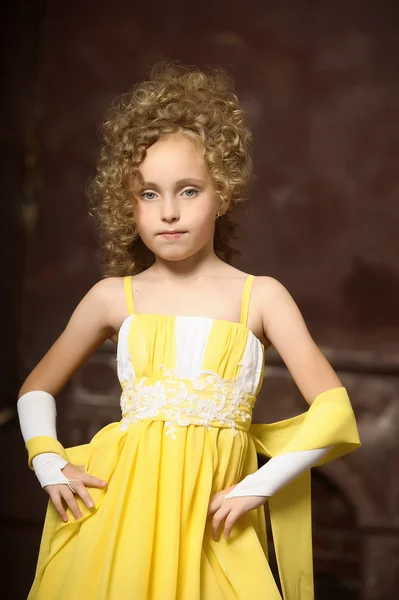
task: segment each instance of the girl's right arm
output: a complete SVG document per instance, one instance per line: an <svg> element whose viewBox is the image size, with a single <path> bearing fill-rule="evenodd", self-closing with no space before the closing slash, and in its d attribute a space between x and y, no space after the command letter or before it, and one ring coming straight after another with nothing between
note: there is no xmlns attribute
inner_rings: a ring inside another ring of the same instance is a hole
<svg viewBox="0 0 399 600"><path fill-rule="evenodd" d="M61 445L57 440L55 423L56 413L54 396L55 398L78 370L102 344L107 339L115 332L111 317L111 308L115 301L115 290L117 285L114 278L108 278L100 281L93 286L77 306L61 335L25 380L19 392L17 405L22 434L26 442L33 446L36 441L49 443L49 451L39 453L33 452L30 464L34 469L42 486L50 496L62 519L67 520L64 501L71 509L76 519L82 516L75 500L74 492L80 495L88 507L94 506L85 486L98 487L102 488L107 483L85 473L82 467L70 464L65 459L65 454ZM73 479L73 487L69 481Z"/></svg>

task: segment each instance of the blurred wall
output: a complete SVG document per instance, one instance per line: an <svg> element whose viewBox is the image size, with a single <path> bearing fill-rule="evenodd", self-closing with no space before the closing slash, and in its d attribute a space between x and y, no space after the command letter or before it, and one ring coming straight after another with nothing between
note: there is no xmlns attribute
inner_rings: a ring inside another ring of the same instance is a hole
<svg viewBox="0 0 399 600"><path fill-rule="evenodd" d="M363 447L355 453L314 473L315 574L318 600L333 598L391 600L399 584L399 486L396 468L398 458L399 274L397 234L399 217L397 164L399 156L399 5L386 0L377 4L371 0L301 1L226 1L197 5L177 1L173 5L154 0L143 3L99 2L16 3L4 23L9 36L5 58L9 83L4 100L3 152L8 157L3 186L6 215L3 239L5 328L7 342L3 345L4 393L0 406L12 407L21 382L59 335L79 300L101 275L96 264L94 237L84 194L85 183L93 173L97 149L96 124L114 96L128 90L158 59L176 59L196 65L221 64L234 78L253 127L255 178L242 226L240 268L255 274L269 274L280 280L294 296L313 335L347 386L358 418ZM11 457L7 474L13 483L2 496L1 535L7 536L0 581L6 582L17 565L20 575L7 598L24 598L33 574L46 500L27 467L22 440L15 417L0 429L3 454ZM59 398L60 436L65 445L86 442L99 427L119 416L114 344L105 344ZM270 349L266 357L265 383L255 412L255 421L268 421L304 411L304 402L279 357Z"/></svg>

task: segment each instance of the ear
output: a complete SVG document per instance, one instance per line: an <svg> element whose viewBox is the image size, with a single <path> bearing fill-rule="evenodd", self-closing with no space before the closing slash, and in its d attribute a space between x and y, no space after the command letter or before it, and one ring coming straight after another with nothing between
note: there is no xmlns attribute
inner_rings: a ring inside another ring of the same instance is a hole
<svg viewBox="0 0 399 600"><path fill-rule="evenodd" d="M230 205L230 200L219 194L217 194L216 197L216 208L215 217L216 219L223 216L227 211Z"/></svg>

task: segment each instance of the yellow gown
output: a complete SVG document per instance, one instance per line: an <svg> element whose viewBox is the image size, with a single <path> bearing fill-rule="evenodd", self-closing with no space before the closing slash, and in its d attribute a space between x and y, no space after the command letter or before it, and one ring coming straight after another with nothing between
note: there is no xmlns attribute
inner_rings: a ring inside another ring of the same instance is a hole
<svg viewBox="0 0 399 600"><path fill-rule="evenodd" d="M109 424L98 432L88 444L65 449L51 438L39 437L28 440L29 466L34 455L46 451L58 451L74 464L84 465L86 472L109 482L106 489L89 488L96 507L89 509L76 497L83 516L77 522L68 508L68 523L63 522L49 500L35 577L28 600L250 600L255 599L282 600L268 564L266 530L263 506L242 516L234 526L230 538L213 541L207 511L211 495L234 484L258 468L257 452L270 456L286 451L334 445L334 449L323 462L346 453L359 445L355 419L344 388L338 388L338 397L327 393L316 399L308 411L296 418L267 425L251 425L252 411L263 380L264 347L246 325L253 275L245 281L240 323L202 317L178 317L153 314L135 314L131 276L123 278L129 315L120 328L117 352L118 375L121 385L121 421ZM285 600L311 600L313 596L310 509L310 475L306 473L277 493L269 503L279 571Z"/></svg>

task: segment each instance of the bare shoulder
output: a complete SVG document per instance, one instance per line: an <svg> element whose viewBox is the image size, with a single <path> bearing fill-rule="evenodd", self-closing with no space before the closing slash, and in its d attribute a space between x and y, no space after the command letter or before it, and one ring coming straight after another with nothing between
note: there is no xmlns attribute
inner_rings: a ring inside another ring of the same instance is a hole
<svg viewBox="0 0 399 600"><path fill-rule="evenodd" d="M116 277L112 277L102 279L93 284L87 291L77 306L72 316L85 319L89 318L96 321L98 326L105 330L111 330L113 318L113 307L117 298L118 298L121 290L123 296L123 282L122 278Z"/></svg>
<svg viewBox="0 0 399 600"><path fill-rule="evenodd" d="M110 278L105 278L98 281L88 290L83 300L87 304L91 306L93 310L100 310L104 315L108 315L110 312L110 308L115 296L123 285L124 284L117 280L122 278L114 277L108 277Z"/></svg>
<svg viewBox="0 0 399 600"><path fill-rule="evenodd" d="M283 318L295 313L298 318L300 314L299 309L293 297L286 287L279 281L275 278L270 276L257 276L254 281L254 301L256 308L262 319L263 324L266 329L277 319Z"/></svg>
<svg viewBox="0 0 399 600"><path fill-rule="evenodd" d="M127 315L127 309L124 291L124 277L108 277L98 281L91 289L90 292L96 300L96 301L102 305L107 315L107 321L114 332L118 331L123 320Z"/></svg>
<svg viewBox="0 0 399 600"><path fill-rule="evenodd" d="M100 297L105 298L109 297L110 294L120 291L121 288L123 288L123 277L107 277L102 279L95 283L91 289L96 294Z"/></svg>
<svg viewBox="0 0 399 600"><path fill-rule="evenodd" d="M281 299L291 297L291 295L283 284L275 278L270 276L256 276L253 284L254 294L260 301L265 302L273 302L281 300Z"/></svg>

